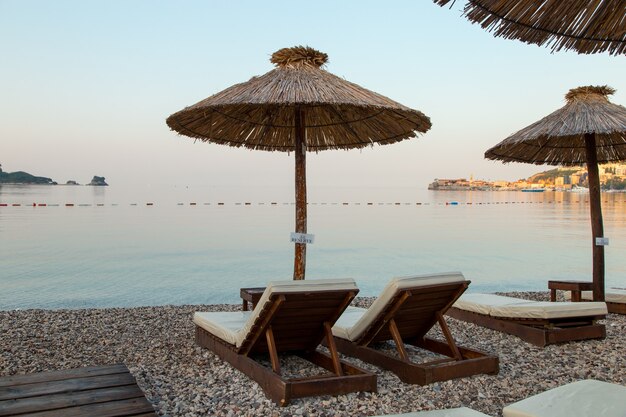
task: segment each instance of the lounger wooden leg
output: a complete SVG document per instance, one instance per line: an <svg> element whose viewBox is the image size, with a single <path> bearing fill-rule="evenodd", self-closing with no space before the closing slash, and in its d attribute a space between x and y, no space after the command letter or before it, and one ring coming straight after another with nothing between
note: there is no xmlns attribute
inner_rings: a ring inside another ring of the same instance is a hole
<svg viewBox="0 0 626 417"><path fill-rule="evenodd" d="M396 346L401 358L405 361L409 361L408 355L405 348L404 343L394 319L389 320L389 329L391 333Z"/></svg>
<svg viewBox="0 0 626 417"><path fill-rule="evenodd" d="M330 352L333 364L334 371L336 375L342 376L343 372L338 354L336 347L335 340L332 334L331 325L329 322L324 322L324 329L327 342L327 346Z"/></svg>
<svg viewBox="0 0 626 417"><path fill-rule="evenodd" d="M266 337L268 348L269 353L272 366L272 369L276 374L281 375L280 364L277 352L276 345L272 329L271 326L266 329Z"/></svg>
<svg viewBox="0 0 626 417"><path fill-rule="evenodd" d="M462 356L446 323L442 313L437 311L437 318L443 333L453 353L456 360L462 360Z"/></svg>

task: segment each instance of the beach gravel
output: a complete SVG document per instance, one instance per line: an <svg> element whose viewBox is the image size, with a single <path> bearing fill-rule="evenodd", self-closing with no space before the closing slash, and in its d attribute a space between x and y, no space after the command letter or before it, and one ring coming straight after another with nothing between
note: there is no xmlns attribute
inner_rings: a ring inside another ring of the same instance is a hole
<svg viewBox="0 0 626 417"><path fill-rule="evenodd" d="M0 376L119 363L126 364L160 415L169 416L367 416L466 406L493 416L501 416L502 407L518 400L567 383L589 378L626 385L626 315L608 314L606 321L607 339L568 343L539 348L512 336L448 318L448 322L454 336L459 344L496 354L500 357L500 373L494 376L481 375L421 386L402 383L395 375L352 358L347 359L361 367L376 373L378 377L378 392L296 399L287 407L279 407L267 399L258 385L207 350L195 345L192 318L194 311L232 311L240 309L240 305L195 305L104 309L0 311ZM292 357L280 363L287 373L305 375L315 371ZM547 300L547 292L532 293L508 293L527 299ZM356 304L367 306L372 299L358 298Z"/></svg>

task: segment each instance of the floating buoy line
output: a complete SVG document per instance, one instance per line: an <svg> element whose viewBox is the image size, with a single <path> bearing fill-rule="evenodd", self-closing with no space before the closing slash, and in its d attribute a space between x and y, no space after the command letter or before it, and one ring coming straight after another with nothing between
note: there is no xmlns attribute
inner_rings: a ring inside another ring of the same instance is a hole
<svg viewBox="0 0 626 417"><path fill-rule="evenodd" d="M352 206L359 206L363 205L370 206L463 206L490 205L534 204L588 204L590 200L575 200L571 201L557 200L552 200L548 201L505 201L483 202L461 202L457 201L437 202L316 202L308 203L308 205L318 205L325 206L329 205ZM32 203L0 203L0 207L33 207L37 208L48 207L93 207L122 206L126 204L111 203L109 204L101 203L92 204L86 203L44 203L34 202ZM178 206L263 206L294 205L294 202L247 202L207 202L203 203L191 202L188 203L182 202L175 203ZM145 203L127 203L131 206L156 206L155 202L147 202ZM626 200L622 201L615 201L615 203L626 203ZM606 199L603 203L610 203Z"/></svg>

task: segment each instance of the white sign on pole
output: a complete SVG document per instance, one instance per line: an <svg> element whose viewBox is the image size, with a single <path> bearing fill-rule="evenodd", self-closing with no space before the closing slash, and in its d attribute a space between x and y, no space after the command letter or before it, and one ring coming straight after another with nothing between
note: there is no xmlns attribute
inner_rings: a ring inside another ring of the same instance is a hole
<svg viewBox="0 0 626 417"><path fill-rule="evenodd" d="M598 246L608 246L609 244L609 238L603 237L596 237L595 240L595 245Z"/></svg>
<svg viewBox="0 0 626 417"><path fill-rule="evenodd" d="M316 237L312 234L296 233L292 232L291 235L291 242L295 243L306 244L313 244L314 242L314 237Z"/></svg>

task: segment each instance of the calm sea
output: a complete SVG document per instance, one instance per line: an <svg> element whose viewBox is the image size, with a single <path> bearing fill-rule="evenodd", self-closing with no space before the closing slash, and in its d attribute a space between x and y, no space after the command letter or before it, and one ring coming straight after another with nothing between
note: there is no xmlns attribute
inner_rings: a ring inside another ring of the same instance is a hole
<svg viewBox="0 0 626 417"><path fill-rule="evenodd" d="M205 303L239 303L239 287L264 285L269 280L292 279L294 246L289 240L295 218L290 189L221 190L216 188L161 187L138 189L78 186L0 186L0 217L0 309L105 307ZM306 278L354 277L364 296L377 295L390 277L448 271L461 271L472 283L469 291L546 290L548 279L591 279L591 241L588 194L546 192L542 193L504 192L449 192L394 188L378 189L309 188L308 231L316 235L314 244L308 246ZM606 250L606 286L626 287L626 194L603 194L605 235L611 240Z"/></svg>

